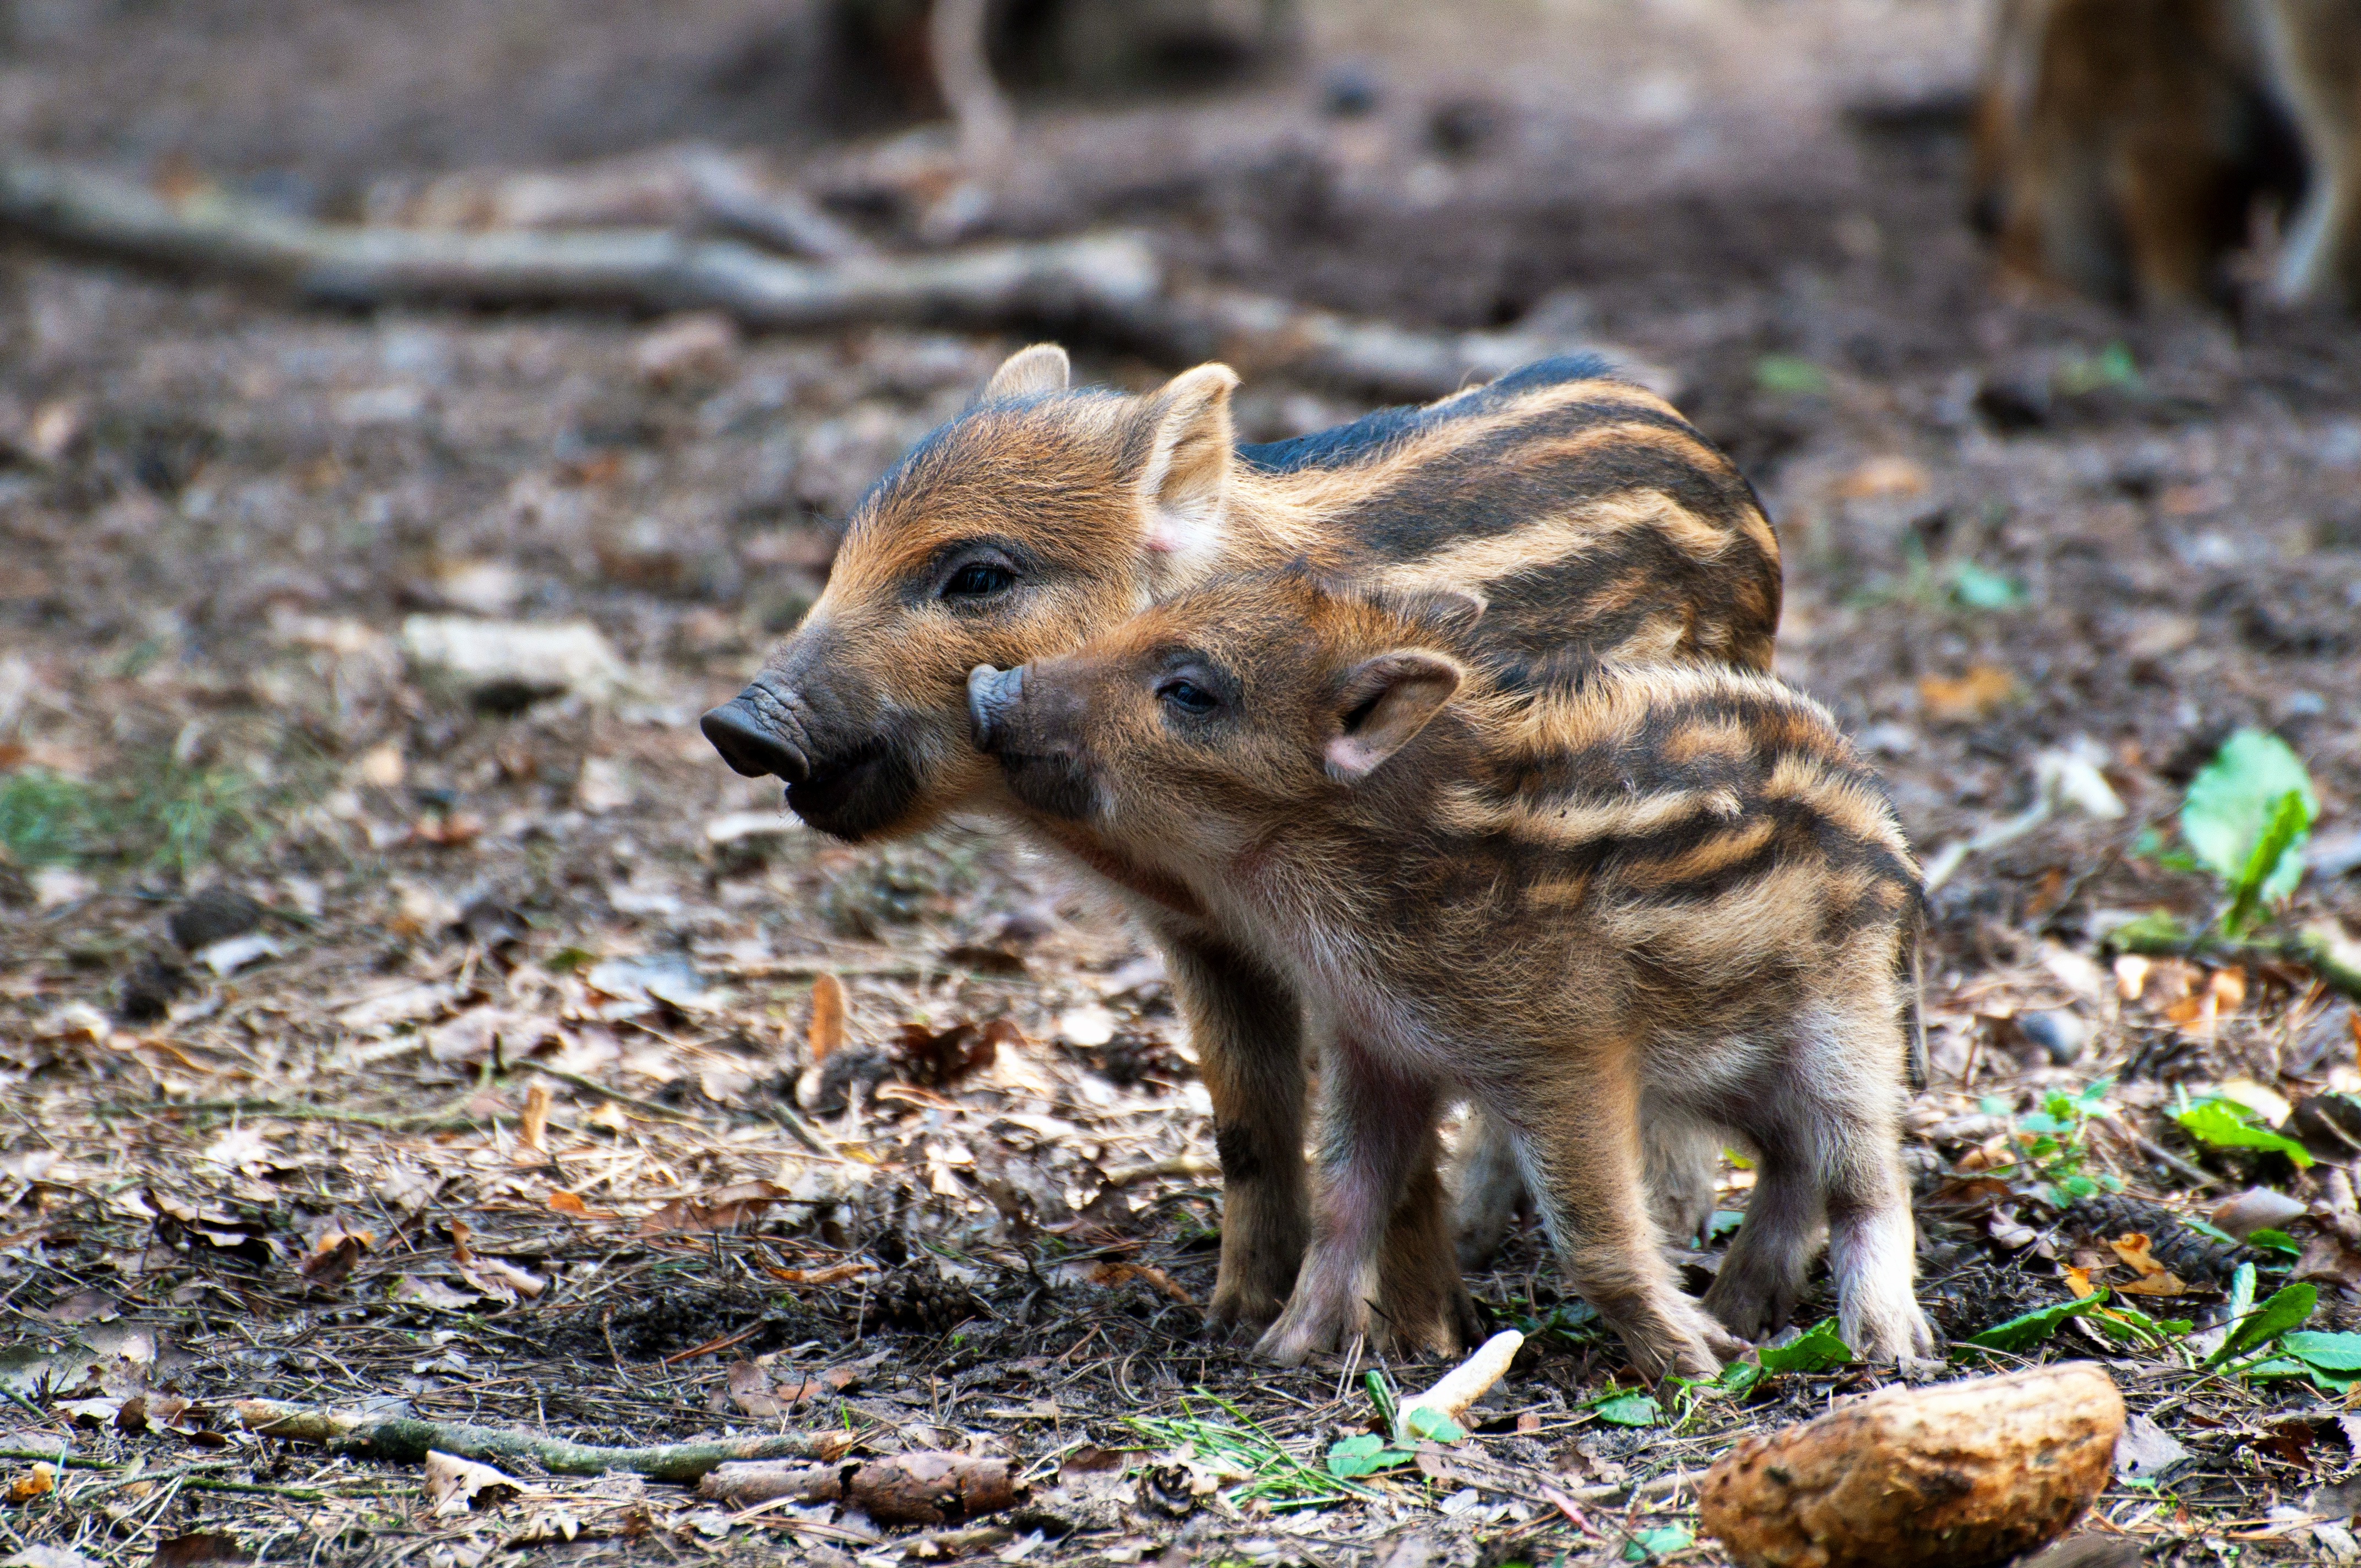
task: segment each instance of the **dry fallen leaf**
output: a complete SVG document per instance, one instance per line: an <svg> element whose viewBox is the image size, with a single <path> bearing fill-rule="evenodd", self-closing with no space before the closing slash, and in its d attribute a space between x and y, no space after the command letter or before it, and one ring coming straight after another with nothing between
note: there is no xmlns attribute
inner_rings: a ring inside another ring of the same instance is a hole
<svg viewBox="0 0 2361 1568"><path fill-rule="evenodd" d="M536 1155L546 1154L546 1130L552 1104L552 1093L546 1082L535 1081L529 1087L518 1130L521 1142Z"/></svg>
<svg viewBox="0 0 2361 1568"><path fill-rule="evenodd" d="M875 1265L856 1261L843 1263L815 1269L786 1267L765 1263L762 1266L767 1276L783 1283L814 1286L837 1283L875 1271Z"/></svg>
<svg viewBox="0 0 2361 1568"><path fill-rule="evenodd" d="M1845 499L1907 499L1922 495L1928 489L1930 481L1925 466L1905 455L1886 455L1868 459L1845 475L1838 483L1837 494Z"/></svg>
<svg viewBox="0 0 2361 1568"><path fill-rule="evenodd" d="M493 1508L533 1490L492 1467L442 1452L429 1450L423 1464L424 1486L437 1517L463 1514L473 1508Z"/></svg>
<svg viewBox="0 0 2361 1568"><path fill-rule="evenodd" d="M791 1196L788 1190L766 1179L729 1185L701 1199L675 1199L664 1204L642 1220L641 1234L653 1234L672 1232L708 1232L732 1229L764 1212L769 1206Z"/></svg>
<svg viewBox="0 0 2361 1568"><path fill-rule="evenodd" d="M49 1464L37 1462L26 1471L12 1478L5 1495L11 1504L24 1504L53 1493L56 1488L56 1469Z"/></svg>
<svg viewBox="0 0 2361 1568"><path fill-rule="evenodd" d="M1990 716L2016 694L2017 684L2014 674L1991 664L1977 664L1956 681L1930 675L1920 678L1917 688L1927 716L1940 722L1974 722Z"/></svg>
<svg viewBox="0 0 2361 1568"><path fill-rule="evenodd" d="M812 995L812 1013L807 1036L810 1059L815 1064L821 1062L842 1047L846 1037L846 995L841 982L833 973L822 973L815 981Z"/></svg>

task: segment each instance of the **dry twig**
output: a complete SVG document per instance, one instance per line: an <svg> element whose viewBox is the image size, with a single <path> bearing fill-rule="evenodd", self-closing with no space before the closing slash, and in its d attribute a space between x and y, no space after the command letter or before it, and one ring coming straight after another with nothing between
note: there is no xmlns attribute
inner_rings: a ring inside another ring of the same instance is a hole
<svg viewBox="0 0 2361 1568"><path fill-rule="evenodd" d="M668 1483L690 1485L725 1463L785 1458L824 1460L840 1456L858 1440L851 1432L792 1433L629 1448L581 1444L511 1430L403 1417L362 1415L266 1399L245 1399L235 1405L243 1425L258 1434L394 1462L418 1463L432 1450L479 1461L528 1459L555 1475L596 1475L619 1469Z"/></svg>
<svg viewBox="0 0 2361 1568"><path fill-rule="evenodd" d="M48 162L0 163L0 225L145 265L252 279L331 303L580 304L721 312L752 329L803 330L869 322L944 323L989 327L1060 323L1104 334L1174 361L1225 357L1247 371L1286 373L1406 399L1435 398L1540 358L1585 347L1543 333L1430 333L1351 318L1238 290L1170 286L1149 246L1135 235L1109 234L1039 243L979 246L935 255L896 258L846 256L827 263L796 262L731 241L697 240L660 229L470 232L328 225L302 219L213 192L175 199L122 180ZM1664 392L1674 384L1662 369L1610 354L1622 374Z"/></svg>

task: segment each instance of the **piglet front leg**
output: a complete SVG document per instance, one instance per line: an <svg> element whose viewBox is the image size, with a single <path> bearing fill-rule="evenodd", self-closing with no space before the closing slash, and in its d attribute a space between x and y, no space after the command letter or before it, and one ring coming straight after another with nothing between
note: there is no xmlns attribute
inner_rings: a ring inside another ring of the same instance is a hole
<svg viewBox="0 0 2361 1568"><path fill-rule="evenodd" d="M1346 1349L1373 1336L1395 1343L1393 1328L1378 1321L1388 1231L1420 1174L1432 1180L1437 1151L1438 1088L1424 1075L1403 1071L1355 1039L1339 1036L1323 1054L1323 1106L1312 1245L1285 1310L1257 1346L1258 1354L1283 1365L1300 1365L1314 1354ZM1414 1343L1423 1326L1403 1325ZM1424 1195L1439 1210L1439 1191Z"/></svg>

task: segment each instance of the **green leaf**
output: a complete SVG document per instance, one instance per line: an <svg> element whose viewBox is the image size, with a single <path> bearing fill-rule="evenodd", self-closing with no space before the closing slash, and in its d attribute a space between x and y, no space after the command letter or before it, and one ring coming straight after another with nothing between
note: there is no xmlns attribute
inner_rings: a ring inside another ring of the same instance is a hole
<svg viewBox="0 0 2361 1568"><path fill-rule="evenodd" d="M2048 1339L2067 1321L2097 1310L2107 1300L2108 1291L2100 1288L2090 1297L2073 1299L2032 1310L1982 1331L1967 1341L1972 1346L2006 1352L2017 1351Z"/></svg>
<svg viewBox="0 0 2361 1568"><path fill-rule="evenodd" d="M1377 1414L1386 1430L1393 1431L1398 1418L1398 1408L1393 1393L1383 1374L1372 1368L1365 1375L1365 1386Z"/></svg>
<svg viewBox="0 0 2361 1568"><path fill-rule="evenodd" d="M1817 1373L1850 1364L1858 1358L1843 1339L1835 1320L1827 1320L1789 1343L1782 1346L1764 1346L1758 1354L1763 1372L1767 1375L1793 1372Z"/></svg>
<svg viewBox="0 0 2361 1568"><path fill-rule="evenodd" d="M2109 931L2103 939L2103 946L2110 950L2137 952L2180 947L2191 941L2190 934L2176 917L2163 911L2156 911L2132 918Z"/></svg>
<svg viewBox="0 0 2361 1568"><path fill-rule="evenodd" d="M2242 1376L2250 1380L2268 1381L2306 1376L2311 1371L2302 1362L2285 1358L2275 1358L2246 1369Z"/></svg>
<svg viewBox="0 0 2361 1568"><path fill-rule="evenodd" d="M2253 1263L2241 1263L2235 1271L2224 1319L2224 1322L2235 1322L2252 1310L2257 1285L2257 1272Z"/></svg>
<svg viewBox="0 0 2361 1568"><path fill-rule="evenodd" d="M1754 368L1755 384L1763 391L1780 395L1810 396L1825 394L1828 389L1828 377L1821 368L1807 359L1786 354L1768 354L1757 358Z"/></svg>
<svg viewBox="0 0 2361 1568"><path fill-rule="evenodd" d="M2283 1353L2300 1359L2309 1365L2334 1373L2361 1373L2361 1333L2345 1332L2291 1332L2287 1334L2280 1347Z"/></svg>
<svg viewBox="0 0 2361 1568"><path fill-rule="evenodd" d="M1653 1557L1683 1551L1694 1543L1694 1535L1687 1528L1677 1525L1669 1525L1642 1530L1634 1533L1625 1546L1623 1556L1629 1562L1644 1562Z"/></svg>
<svg viewBox="0 0 2361 1568"><path fill-rule="evenodd" d="M2118 1296L2113 1305L2093 1316L2091 1321L2112 1338L2127 1343L2145 1343L2157 1345L2186 1336L2194 1327L2190 1321L2170 1319L2158 1320L2129 1305L2125 1298Z"/></svg>
<svg viewBox="0 0 2361 1568"><path fill-rule="evenodd" d="M1465 1441L1468 1435L1466 1430L1443 1411L1428 1407L1413 1407L1402 1420L1403 1430L1412 1437L1447 1444Z"/></svg>
<svg viewBox="0 0 2361 1568"><path fill-rule="evenodd" d="M1644 1427L1659 1424L1663 1419L1663 1412L1655 1400L1646 1394L1635 1392L1613 1396L1600 1401L1593 1407L1600 1420L1613 1424L1629 1427Z"/></svg>
<svg viewBox="0 0 2361 1568"><path fill-rule="evenodd" d="M2251 1110L2225 1100L2211 1098L2193 1102L2171 1113L2173 1120L2198 1141L2216 1147L2250 1149L2282 1154L2300 1168L2309 1168L2315 1161L2304 1146L2253 1121Z"/></svg>
<svg viewBox="0 0 2361 1568"><path fill-rule="evenodd" d="M2191 782L2180 817L2180 836L2199 861L2226 884L2235 886L2267 842L2284 797L2292 792L2299 799L2294 832L2270 859L2256 883L2257 896L2276 899L2292 893L2303 871L2300 849L2318 811L2318 801L2305 766L2285 741L2265 731L2248 729L2234 732L2213 760Z"/></svg>
<svg viewBox="0 0 2361 1568"><path fill-rule="evenodd" d="M2301 1257L2301 1245L2284 1232L2276 1229L2265 1228L2251 1233L2246 1240L2248 1245L2290 1258Z"/></svg>
<svg viewBox="0 0 2361 1568"><path fill-rule="evenodd" d="M2312 816L2300 794L2290 789L2278 799L2266 829L2233 886L2234 903L2222 920L2226 933L2235 937L2254 925L2266 885L2278 879L2278 871L2308 828ZM2287 880L2289 892L2302 876L2302 856L2296 855L2293 875Z"/></svg>
<svg viewBox="0 0 2361 1568"><path fill-rule="evenodd" d="M2298 1328L2310 1318L2317 1303L2317 1289L2308 1282L2286 1286L2242 1319L2235 1321L2222 1346L2208 1358L2206 1365L2216 1365L2265 1345L2282 1334Z"/></svg>
<svg viewBox="0 0 2361 1568"><path fill-rule="evenodd" d="M1961 604L1974 609L1997 610L2019 607L2027 602L2029 596L2024 586L2014 578L1969 561L1960 561L1951 568L1951 590Z"/></svg>
<svg viewBox="0 0 2361 1568"><path fill-rule="evenodd" d="M1330 1447L1326 1462L1328 1472L1338 1478L1352 1479L1393 1468L1411 1462L1413 1455L1407 1452L1389 1447L1384 1439L1375 1434L1360 1434L1337 1441Z"/></svg>

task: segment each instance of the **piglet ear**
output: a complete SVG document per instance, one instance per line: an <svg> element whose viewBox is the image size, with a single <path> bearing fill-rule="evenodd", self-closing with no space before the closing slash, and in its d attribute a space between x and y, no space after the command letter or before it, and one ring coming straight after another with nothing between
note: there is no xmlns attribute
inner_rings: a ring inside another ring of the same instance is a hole
<svg viewBox="0 0 2361 1568"><path fill-rule="evenodd" d="M1060 345L1046 343L1024 347L1005 359L988 381L981 397L987 401L1066 390L1071 382L1071 363L1068 354Z"/></svg>
<svg viewBox="0 0 2361 1568"><path fill-rule="evenodd" d="M1218 554L1222 541L1235 442L1230 399L1240 378L1228 366L1210 362L1177 376L1148 400L1147 417L1151 422L1150 452L1138 484L1147 519L1146 548L1181 567L1204 565Z"/></svg>
<svg viewBox="0 0 2361 1568"><path fill-rule="evenodd" d="M1399 650L1368 659L1346 674L1335 698L1341 731L1327 741L1324 753L1328 773L1341 783L1356 785L1417 735L1458 689L1466 671L1457 662L1433 651Z"/></svg>

